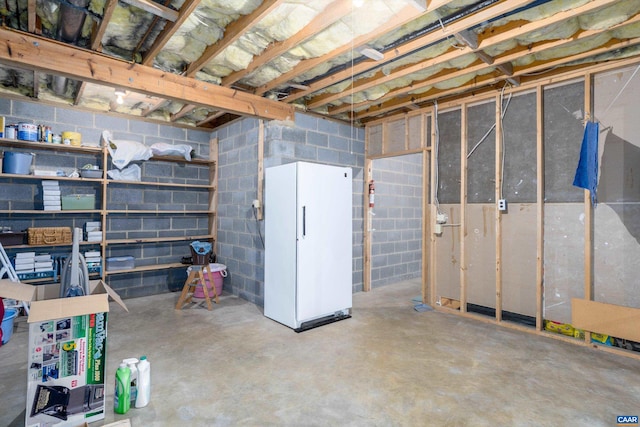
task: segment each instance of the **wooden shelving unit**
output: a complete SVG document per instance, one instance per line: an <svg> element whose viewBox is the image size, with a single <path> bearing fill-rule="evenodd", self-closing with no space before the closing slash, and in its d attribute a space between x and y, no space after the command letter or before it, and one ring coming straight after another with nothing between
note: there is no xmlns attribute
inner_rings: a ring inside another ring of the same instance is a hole
<svg viewBox="0 0 640 427"><path fill-rule="evenodd" d="M179 262L144 265L133 268L110 271L106 271L106 259L109 247L127 245L141 245L148 244L186 242L197 240L207 240L214 243L217 236L215 224L217 171L217 140L211 141L209 159L195 158L189 161L181 157L171 156L164 156L150 159L145 162L167 162L209 167L208 184L192 184L185 178L176 178L174 182L146 181L119 181L108 179L106 170L110 160L107 147L74 146L6 139L0 139L0 148L13 148L35 152L51 152L94 155L104 172L102 178L90 178L59 176L24 175L0 173L0 182L11 180L21 180L32 181L52 180L81 185L92 185L96 190L96 203L101 208L86 210L71 210L49 211L33 209L0 209L0 217L11 218L15 216L33 217L35 226L46 218L55 218L59 215L66 216L83 215L101 222L103 236L100 241L81 242L81 246L99 246L103 261L101 277L105 279L109 276L129 273L171 269L185 266ZM153 237L114 239L107 239L108 225L107 218L121 215L134 215L138 217L159 217L175 215L194 216L207 216L208 229L206 234L183 236ZM180 189L191 190L203 190L209 192L208 204L201 209L190 210L136 209L110 209L108 197L110 188L116 185L128 188L137 186L143 188L153 187L169 189L175 191ZM5 247L9 249L65 248L72 244L56 244L40 246L21 244Z"/></svg>

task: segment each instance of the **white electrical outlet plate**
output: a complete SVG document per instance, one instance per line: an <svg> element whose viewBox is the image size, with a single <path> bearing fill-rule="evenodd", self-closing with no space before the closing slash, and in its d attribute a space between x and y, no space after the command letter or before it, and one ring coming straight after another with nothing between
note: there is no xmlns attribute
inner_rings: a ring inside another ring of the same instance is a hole
<svg viewBox="0 0 640 427"><path fill-rule="evenodd" d="M443 230L442 224L436 223L434 229L434 234L438 235L442 234Z"/></svg>
<svg viewBox="0 0 640 427"><path fill-rule="evenodd" d="M506 199L499 199L498 203L498 207L499 211L506 211L507 209L507 203Z"/></svg>

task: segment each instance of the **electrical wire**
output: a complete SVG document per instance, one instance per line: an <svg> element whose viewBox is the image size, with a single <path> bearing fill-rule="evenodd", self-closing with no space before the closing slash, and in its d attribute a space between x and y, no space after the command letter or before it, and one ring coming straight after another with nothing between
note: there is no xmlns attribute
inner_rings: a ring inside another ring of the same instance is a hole
<svg viewBox="0 0 640 427"><path fill-rule="evenodd" d="M505 154L506 150L506 146L504 138L504 122L503 120L506 113L512 97L512 92L509 93L509 96L506 102L506 105L504 105L504 92L506 88L509 83L506 81L501 91L500 98L501 113L500 114L500 139L502 146L501 172L500 187L500 194L499 198L504 200L503 192L504 182L505 160L506 156Z"/></svg>
<svg viewBox="0 0 640 427"><path fill-rule="evenodd" d="M435 187L434 202L436 209L437 214L441 214L438 197L439 183L439 165L438 161L439 147L439 139L438 110L438 104L436 99L434 102L434 122L435 134L434 149L435 171Z"/></svg>

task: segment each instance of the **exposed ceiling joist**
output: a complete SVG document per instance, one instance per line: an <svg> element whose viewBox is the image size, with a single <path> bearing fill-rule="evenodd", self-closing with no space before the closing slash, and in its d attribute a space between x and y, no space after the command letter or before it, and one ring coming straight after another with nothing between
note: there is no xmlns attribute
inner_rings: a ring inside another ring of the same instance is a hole
<svg viewBox="0 0 640 427"><path fill-rule="evenodd" d="M487 87L505 80L503 76L496 77L490 74L486 74L464 85L451 89L443 90L433 89L421 95L413 95L395 99L370 107L366 110L356 113L356 118L360 120L380 115L411 103L422 103L431 102L436 99L472 91L477 88ZM539 62L529 67L514 72L514 76L521 77L531 74L542 73L546 71L565 66L569 62L579 61L593 56L606 53L631 46L640 45L640 38L636 38L622 41L612 40L603 47L567 57L544 62Z"/></svg>
<svg viewBox="0 0 640 427"><path fill-rule="evenodd" d="M292 80L295 80L296 76L303 74L313 68L351 51L356 48L366 44L383 34L392 31L417 18L414 6L407 6L401 10L393 17L375 31L365 35L355 38L350 42L343 45L324 55L302 61L294 67L291 71L287 72L272 80L268 83L257 88L254 93L261 95ZM296 93L296 98L288 98L287 102L291 101L307 94L307 91ZM310 84L312 92L315 84ZM370 62L375 63L375 61Z"/></svg>
<svg viewBox="0 0 640 427"><path fill-rule="evenodd" d="M377 84L386 83L431 67L457 59L471 52L469 48L463 49L452 49L446 53L410 66L403 67L387 74L379 73L371 77L354 82L354 93L370 88ZM516 38L525 36L526 34L595 10L614 3L619 0L604 0L597 2L592 2L576 8L519 27L510 31L511 37ZM417 90L422 87L440 83L455 76L467 74L472 71L481 71L487 67L481 65L476 65L461 71L455 70L444 71L432 76L423 82L414 82L411 87L393 90L389 92L383 97L369 103L378 104L382 101L402 95L407 92ZM474 53L488 65L493 64L495 58L491 58L491 63L478 54L481 50L489 48L505 41L504 34L500 32L479 42L479 50ZM342 98L346 94L329 94L316 97L308 102L309 108L317 107ZM514 56L509 56L507 61L503 55L500 60L504 68L508 61L517 59L522 55L518 54ZM522 54L534 53L525 50L529 47L521 49ZM582 32L581 37L586 37L593 33ZM344 111L341 107L337 107L331 112ZM570 39L560 42L564 44L575 39ZM544 43L549 48L554 47L555 43L551 45ZM368 104L366 102L355 108Z"/></svg>
<svg viewBox="0 0 640 427"><path fill-rule="evenodd" d="M181 26L190 16L200 3L201 0L187 0L180 9L177 19L170 24L166 25L158 36L149 50L145 54L142 63L144 65L152 65L154 60L157 55Z"/></svg>
<svg viewBox="0 0 640 427"><path fill-rule="evenodd" d="M174 122L178 120L186 115L190 112L194 110L196 107L195 105L189 105L184 105L179 112L176 113L171 115L171 121Z"/></svg>
<svg viewBox="0 0 640 427"><path fill-rule="evenodd" d="M294 109L290 106L253 95L188 78L141 65L129 63L43 38L28 35L5 29L0 29L0 62L21 67L27 66L39 70L75 79L109 86L126 88L149 95L157 96L178 101L189 100L194 104L224 110L238 115L259 117L269 119L285 120L294 118Z"/></svg>
<svg viewBox="0 0 640 427"><path fill-rule="evenodd" d="M212 59L234 42L247 31L252 28L261 20L281 4L285 0L264 0L257 9L250 14L243 16L226 27L224 37L214 44L207 47L199 59L191 63L188 67L185 73L187 77L192 77L208 63Z"/></svg>
<svg viewBox="0 0 640 427"><path fill-rule="evenodd" d="M258 68L266 64L273 59L279 56L323 30L349 14L353 11L353 5L352 0L338 0L328 5L326 9L294 35L281 42L272 44L265 49L259 56L255 56L251 62L245 69L237 71L229 75L222 79L222 85L228 87Z"/></svg>
<svg viewBox="0 0 640 427"><path fill-rule="evenodd" d="M174 10L149 0L121 0L125 3L139 8L154 15L158 16L166 20L173 22L178 19L178 12Z"/></svg>
<svg viewBox="0 0 640 427"><path fill-rule="evenodd" d="M445 27L447 33L459 33L503 14L507 11L512 10L527 4L531 0L508 0L456 21ZM393 49L393 55L388 55L382 63L388 63L397 58L411 53L425 47L441 41L447 37L439 29L409 41ZM390 74L377 73L375 77L354 81L353 92L357 92L390 80L412 73L409 69L425 69L429 60L415 64L411 67L405 67ZM382 64L363 62L351 68L314 82L311 85L314 91L324 88L348 79L353 75L361 74L377 67ZM344 93L330 93L317 96L311 99L307 104L311 108L316 108L344 97ZM295 96L287 98L287 102L291 102L303 94L298 92ZM471 49L467 48L458 50L457 54L469 53Z"/></svg>
<svg viewBox="0 0 640 427"><path fill-rule="evenodd" d="M97 51L101 51L102 49L101 42L102 44L102 39L116 7L118 3L118 0L107 0L104 6L103 17L98 26L96 30L92 32L91 45L91 49Z"/></svg>
<svg viewBox="0 0 640 427"><path fill-rule="evenodd" d="M27 13L28 17L27 18L28 22L27 27L29 32L31 33L35 33L36 31L36 22L37 18L36 13L36 0L28 0L27 3Z"/></svg>

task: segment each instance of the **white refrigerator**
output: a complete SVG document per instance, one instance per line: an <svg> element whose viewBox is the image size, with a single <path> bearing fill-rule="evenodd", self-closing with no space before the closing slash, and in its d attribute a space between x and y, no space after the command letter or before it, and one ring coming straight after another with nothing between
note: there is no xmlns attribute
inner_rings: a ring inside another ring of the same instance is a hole
<svg viewBox="0 0 640 427"><path fill-rule="evenodd" d="M352 300L352 172L350 168L303 162L297 162L265 168L265 260L264 315L299 332L349 317Z"/></svg>

